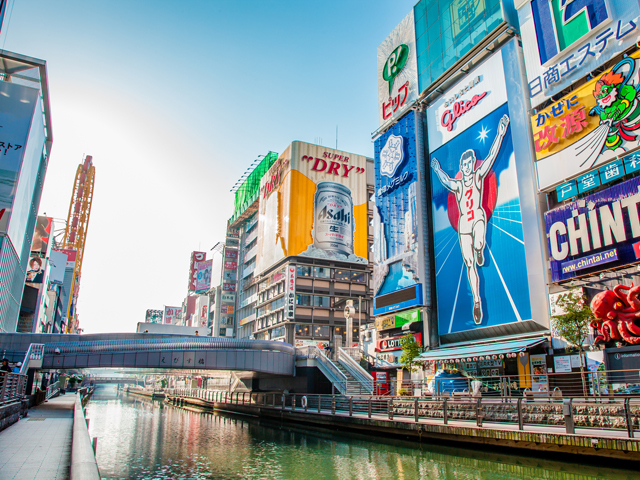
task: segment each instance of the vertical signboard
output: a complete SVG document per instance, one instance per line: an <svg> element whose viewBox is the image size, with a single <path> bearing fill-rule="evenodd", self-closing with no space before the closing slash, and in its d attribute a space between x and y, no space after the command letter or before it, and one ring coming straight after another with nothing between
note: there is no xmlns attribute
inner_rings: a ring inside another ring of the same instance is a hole
<svg viewBox="0 0 640 480"><path fill-rule="evenodd" d="M38 216L37 219L32 242L31 251L45 255L47 254L52 225L52 218L44 216Z"/></svg>
<svg viewBox="0 0 640 480"><path fill-rule="evenodd" d="M296 302L295 293L296 271L296 265L289 265L287 268L285 290L285 319L293 320L295 317L295 300Z"/></svg>
<svg viewBox="0 0 640 480"><path fill-rule="evenodd" d="M527 269L516 165L507 100L502 51L499 51L441 97L427 112L429 139L436 285L439 335L489 326L499 325L531 318Z"/></svg>
<svg viewBox="0 0 640 480"><path fill-rule="evenodd" d="M31 124L39 96L38 90L2 80L0 84L0 233L6 233L9 222L18 184L18 177L21 170L24 154Z"/></svg>
<svg viewBox="0 0 640 480"><path fill-rule="evenodd" d="M414 14L413 9L384 41L380 44L377 51L378 63L378 102L379 124L382 125L393 118L397 118L406 111L407 107L417 99L419 94L416 40Z"/></svg>
<svg viewBox="0 0 640 480"><path fill-rule="evenodd" d="M190 260L189 283L189 291L196 291L197 287L198 277L198 263L206 260L206 252L197 252L193 251L191 255Z"/></svg>
<svg viewBox="0 0 640 480"><path fill-rule="evenodd" d="M591 170L615 159L638 146L640 131L640 111L637 106L640 99L640 51L620 59L615 65L599 74L586 83L547 107L536 112L531 118L536 157L536 167L539 189L546 190L559 185L558 201L596 187L603 183L612 181L624 175L622 161L613 162L600 172ZM582 174L576 184L565 181ZM628 173L635 170L634 164Z"/></svg>
<svg viewBox="0 0 640 480"><path fill-rule="evenodd" d="M368 264L367 233L368 229L367 212L366 170L367 157L296 141L290 145L262 179L260 194L256 275L261 273L283 258L296 255L362 264Z"/></svg>
<svg viewBox="0 0 640 480"><path fill-rule="evenodd" d="M198 262L197 267L197 277L195 289L196 292L202 292L206 291L210 289L211 283L212 259L207 261L202 261Z"/></svg>
<svg viewBox="0 0 640 480"><path fill-rule="evenodd" d="M418 249L419 243L425 240L419 238L419 227L418 199L419 189L415 126L416 121L415 112L411 111L375 141L375 202L373 219L374 237L374 265L373 272L375 296L385 295L411 286L421 282Z"/></svg>
<svg viewBox="0 0 640 480"><path fill-rule="evenodd" d="M593 71L638 41L640 18L640 8L637 0L584 0L578 1L556 0L532 0L522 2L518 12L521 33L532 107L537 106L560 92L570 85Z"/></svg>

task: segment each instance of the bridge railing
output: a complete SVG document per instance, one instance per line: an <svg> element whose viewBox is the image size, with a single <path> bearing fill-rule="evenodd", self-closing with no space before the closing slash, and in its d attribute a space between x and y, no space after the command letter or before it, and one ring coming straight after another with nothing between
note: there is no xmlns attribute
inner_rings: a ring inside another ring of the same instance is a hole
<svg viewBox="0 0 640 480"><path fill-rule="evenodd" d="M342 365L361 385L368 394L373 394L374 379L368 372L361 367L357 361L351 356L350 352L342 348L338 348L338 360Z"/></svg>
<svg viewBox="0 0 640 480"><path fill-rule="evenodd" d="M17 373L12 373L0 371L0 404L12 403L25 397L25 393L27 380L27 376Z"/></svg>
<svg viewBox="0 0 640 480"><path fill-rule="evenodd" d="M297 347L297 355L300 356L311 359L315 359L320 370L335 387L339 392L344 394L347 393L349 383L345 374L339 370L336 366L326 355L323 350L321 350L316 346Z"/></svg>
<svg viewBox="0 0 640 480"><path fill-rule="evenodd" d="M166 391L169 402L182 398L199 399L212 404L243 405L253 405L280 410L329 415L354 416L361 418L410 421L417 423L421 421L439 422L445 425L459 421L476 423L478 427L488 424L517 425L518 430L524 430L525 426L552 427L563 427L567 433L574 434L578 428L586 435L596 435L604 429L631 438L640 430L640 398L625 397L619 398L557 398L544 400L519 397L493 397L483 398L436 396L418 397L362 396L238 392L234 393L196 389L172 389Z"/></svg>

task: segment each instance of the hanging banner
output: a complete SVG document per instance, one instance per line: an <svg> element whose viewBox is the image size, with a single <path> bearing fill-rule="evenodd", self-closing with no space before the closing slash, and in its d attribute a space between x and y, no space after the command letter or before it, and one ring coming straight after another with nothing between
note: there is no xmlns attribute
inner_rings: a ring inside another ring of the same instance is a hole
<svg viewBox="0 0 640 480"><path fill-rule="evenodd" d="M212 260L198 262L197 267L197 279L195 289L196 292L201 292L209 290L211 286L211 282Z"/></svg>
<svg viewBox="0 0 640 480"><path fill-rule="evenodd" d="M296 271L295 265L289 265L287 268L285 290L285 318L291 320L295 318L295 304L296 300L295 295Z"/></svg>

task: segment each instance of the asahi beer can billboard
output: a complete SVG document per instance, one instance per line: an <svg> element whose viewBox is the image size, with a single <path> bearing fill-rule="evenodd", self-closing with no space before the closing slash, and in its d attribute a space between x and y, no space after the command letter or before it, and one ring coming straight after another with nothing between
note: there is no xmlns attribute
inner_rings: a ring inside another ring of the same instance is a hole
<svg viewBox="0 0 640 480"><path fill-rule="evenodd" d="M292 256L303 256L364 264L368 263L367 234L368 233L366 175L367 157L296 141L288 147L262 179L260 193L258 246L256 274L263 272L281 259Z"/></svg>

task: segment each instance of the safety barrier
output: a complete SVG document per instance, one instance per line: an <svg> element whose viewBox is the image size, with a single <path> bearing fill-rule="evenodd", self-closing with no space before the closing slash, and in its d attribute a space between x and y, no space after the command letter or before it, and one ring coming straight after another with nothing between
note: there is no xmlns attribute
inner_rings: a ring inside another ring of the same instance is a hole
<svg viewBox="0 0 640 480"><path fill-rule="evenodd" d="M14 402L23 399L25 395L27 376L22 374L0 371L0 404L5 404Z"/></svg>

